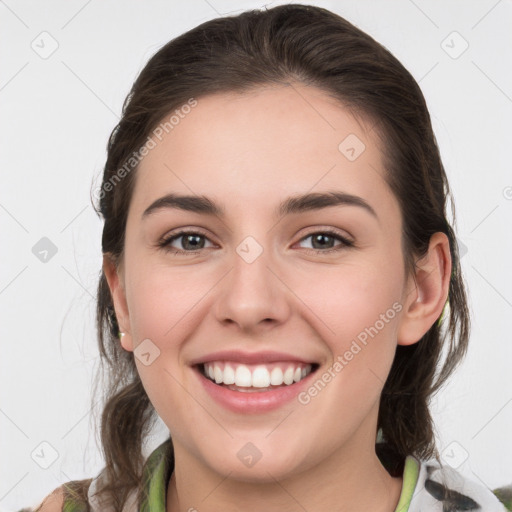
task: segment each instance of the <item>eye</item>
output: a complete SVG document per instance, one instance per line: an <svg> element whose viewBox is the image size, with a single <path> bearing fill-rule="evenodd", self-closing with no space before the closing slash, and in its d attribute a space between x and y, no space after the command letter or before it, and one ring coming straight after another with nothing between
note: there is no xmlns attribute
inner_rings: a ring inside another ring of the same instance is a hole
<svg viewBox="0 0 512 512"><path fill-rule="evenodd" d="M182 231L163 238L157 245L165 251L178 255L185 254L191 255L198 254L201 250L205 249L205 242L210 240L206 234L200 231ZM341 250L345 248L354 246L354 242L337 232L332 230L324 230L309 234L301 239L299 243L311 238L312 240L312 248L305 248L306 250L324 254ZM341 242L336 245L332 246L335 241ZM182 248L174 246L177 242Z"/></svg>
<svg viewBox="0 0 512 512"><path fill-rule="evenodd" d="M197 230L195 231L181 231L175 234L163 238L158 244L158 246L166 251L176 254L196 254L200 251L205 248L205 240L209 240L205 234ZM176 241L183 249L177 248L173 245Z"/></svg>
<svg viewBox="0 0 512 512"><path fill-rule="evenodd" d="M301 242L308 239L312 238L312 248L305 248L316 253L328 253L341 250L347 247L354 247L354 242L337 232L332 230L324 230L322 231L314 232L301 239ZM337 239L340 243L333 247L332 245Z"/></svg>

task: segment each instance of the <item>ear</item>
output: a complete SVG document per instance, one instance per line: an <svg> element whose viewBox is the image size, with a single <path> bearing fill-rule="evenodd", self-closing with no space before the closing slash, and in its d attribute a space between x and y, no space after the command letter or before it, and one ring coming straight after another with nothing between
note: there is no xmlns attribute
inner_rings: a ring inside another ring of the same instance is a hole
<svg viewBox="0 0 512 512"><path fill-rule="evenodd" d="M124 282L124 277L121 266L117 267L110 254L103 254L103 269L110 291L114 306L117 321L120 329L125 334L121 338L120 342L124 349L128 351L133 351L133 342L130 330L129 312L128 310Z"/></svg>
<svg viewBox="0 0 512 512"><path fill-rule="evenodd" d="M452 265L448 236L440 231L431 236L427 254L416 263L415 276L410 276L403 303L404 307L398 331L398 345L410 345L419 341L441 315L447 300L448 296Z"/></svg>

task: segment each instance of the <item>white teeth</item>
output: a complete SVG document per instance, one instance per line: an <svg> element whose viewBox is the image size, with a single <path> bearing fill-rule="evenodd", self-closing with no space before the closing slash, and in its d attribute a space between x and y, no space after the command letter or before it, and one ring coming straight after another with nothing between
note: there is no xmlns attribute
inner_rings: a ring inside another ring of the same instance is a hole
<svg viewBox="0 0 512 512"><path fill-rule="evenodd" d="M270 376L270 384L273 385L282 385L284 377L283 376L283 372L280 367L276 367L271 371Z"/></svg>
<svg viewBox="0 0 512 512"><path fill-rule="evenodd" d="M264 388L270 386L270 376L269 372L265 366L259 366L254 369L252 376L252 387Z"/></svg>
<svg viewBox="0 0 512 512"><path fill-rule="evenodd" d="M242 388L270 388L270 386L275 386L290 385L303 379L311 372L312 366L311 364L304 365L300 363L276 366L272 363L272 369L263 364L249 367L248 365L241 364L216 362L204 363L204 374L211 380L218 384L222 384Z"/></svg>
<svg viewBox="0 0 512 512"><path fill-rule="evenodd" d="M294 368L292 367L288 367L284 373L283 378L284 383L287 385L291 385L294 381L293 377L294 375Z"/></svg>
<svg viewBox="0 0 512 512"><path fill-rule="evenodd" d="M228 385L236 383L235 382L235 372L233 368L230 365L226 364L224 368L223 376L223 380L224 384Z"/></svg>
<svg viewBox="0 0 512 512"><path fill-rule="evenodd" d="M250 387L252 384L252 377L251 372L247 366L243 365L239 365L236 369L235 374L235 382L236 386L246 387Z"/></svg>
<svg viewBox="0 0 512 512"><path fill-rule="evenodd" d="M218 366L214 366L214 378L216 383L222 383L223 381L223 371Z"/></svg>

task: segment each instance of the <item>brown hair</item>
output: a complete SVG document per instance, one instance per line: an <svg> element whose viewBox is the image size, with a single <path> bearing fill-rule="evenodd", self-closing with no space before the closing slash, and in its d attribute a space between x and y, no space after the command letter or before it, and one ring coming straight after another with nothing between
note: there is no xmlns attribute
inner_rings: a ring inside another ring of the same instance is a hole
<svg viewBox="0 0 512 512"><path fill-rule="evenodd" d="M469 316L455 235L446 217L447 200L451 195L424 98L416 81L395 57L375 40L338 15L319 7L289 4L265 10L255 10L206 22L167 43L149 61L136 80L123 106L122 118L110 135L97 211L104 219L102 250L118 263L122 260L127 215L136 177L138 159L134 157L157 125L174 110L194 99L218 92L243 92L259 86L295 82L320 88L356 115L372 121L381 141L388 182L400 204L403 221L403 248L406 270L413 272L416 258L426 253L431 235L440 230L449 237L452 266L447 310L442 321L436 322L417 344L398 346L392 367L381 396L377 428L384 442L376 445L379 456L391 474L400 474L406 454L426 458L437 455L429 401L459 363L467 348L469 333ZM97 303L97 330L103 371L108 379L103 391L105 402L101 418L101 441L109 484L102 490L120 511L129 490L141 488L142 448L157 416L140 380L132 353L121 348L113 303L105 276L101 272Z"/></svg>

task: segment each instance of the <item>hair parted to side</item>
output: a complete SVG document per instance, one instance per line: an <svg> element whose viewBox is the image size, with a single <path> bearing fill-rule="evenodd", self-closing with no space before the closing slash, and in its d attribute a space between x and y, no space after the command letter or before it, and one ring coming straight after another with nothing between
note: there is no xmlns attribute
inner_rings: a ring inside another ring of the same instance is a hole
<svg viewBox="0 0 512 512"><path fill-rule="evenodd" d="M455 236L447 217L447 201L451 195L423 94L413 77L391 53L369 36L338 15L320 7L290 4L263 10L255 10L206 22L167 43L148 62L136 80L123 106L122 117L110 136L99 201L95 208L104 220L102 251L118 263L122 260L128 210L137 174L138 159L134 157L160 122L189 101L220 92L244 92L260 86L299 83L320 88L355 115L370 120L381 142L388 182L400 205L403 222L403 247L406 270L413 272L416 259L426 253L431 235L440 230L449 237L452 266L447 310L441 322L436 322L418 343L408 346L399 346L381 396L377 428L381 429L385 444L378 444L378 454L390 473L396 476L401 471L404 457L410 453L422 458L438 456L429 402L465 355L469 336L469 314ZM100 371L107 381L102 391L104 406L101 418L101 439L107 483L102 492L116 510L121 510L129 491L136 488L140 498L142 490L143 445L158 416L145 392L134 362L134 355L121 347L112 299L103 271L99 281L97 304L97 330L101 361Z"/></svg>

